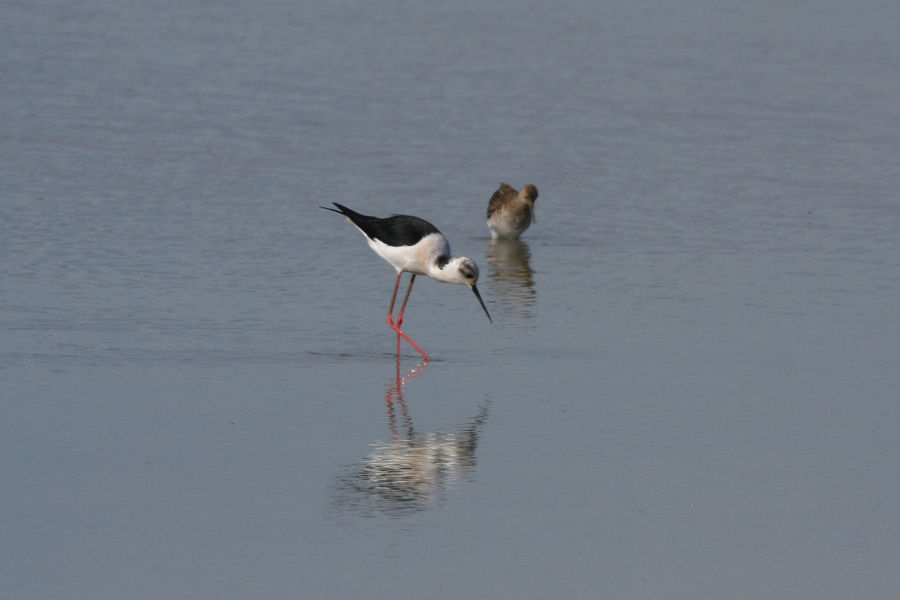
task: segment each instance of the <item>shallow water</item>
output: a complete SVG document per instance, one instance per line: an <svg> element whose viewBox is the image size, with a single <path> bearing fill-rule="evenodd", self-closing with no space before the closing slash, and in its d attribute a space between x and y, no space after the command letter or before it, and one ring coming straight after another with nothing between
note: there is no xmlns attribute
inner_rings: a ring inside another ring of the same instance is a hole
<svg viewBox="0 0 900 600"><path fill-rule="evenodd" d="M16 4L0 26L4 63L0 250L0 368L3 546L0 569L6 592L15 598L209 597L571 597L888 598L900 587L897 573L900 325L899 72L895 5L870 0L847 8L838 3L628 3L624 5L467 3L443 6L264 3L116 5ZM434 359L425 364L383 324L394 276L346 220L318 208L336 200L369 214L414 213L436 223L458 253L477 261L491 325L468 290L418 277L404 328ZM488 199L501 181L538 186L537 222L518 243L492 243L483 219Z"/></svg>

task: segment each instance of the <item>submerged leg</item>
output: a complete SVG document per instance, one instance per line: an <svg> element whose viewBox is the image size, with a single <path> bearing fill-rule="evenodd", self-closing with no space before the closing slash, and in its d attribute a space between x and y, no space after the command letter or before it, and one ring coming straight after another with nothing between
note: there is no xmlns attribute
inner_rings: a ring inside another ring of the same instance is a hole
<svg viewBox="0 0 900 600"><path fill-rule="evenodd" d="M416 350L421 354L425 361L430 360L430 356L404 332L398 328L394 331L396 331L398 335L404 339Z"/></svg>

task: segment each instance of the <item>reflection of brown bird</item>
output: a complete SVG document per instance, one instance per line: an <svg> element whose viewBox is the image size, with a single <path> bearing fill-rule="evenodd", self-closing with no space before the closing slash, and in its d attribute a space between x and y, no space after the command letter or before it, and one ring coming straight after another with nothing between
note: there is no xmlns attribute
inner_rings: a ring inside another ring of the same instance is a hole
<svg viewBox="0 0 900 600"><path fill-rule="evenodd" d="M526 185L519 191L502 182L499 188L490 199L487 211L487 224L491 231L493 239L503 238L516 239L536 220L534 213L534 205L539 193L535 186L530 184Z"/></svg>
<svg viewBox="0 0 900 600"><path fill-rule="evenodd" d="M535 304L536 294L532 269L530 265L530 251L526 242L519 240L496 239L489 244L487 250L487 260L491 268L489 275L489 285L494 291L505 312L517 314L524 317L532 317L531 308ZM520 319L519 326L523 324Z"/></svg>

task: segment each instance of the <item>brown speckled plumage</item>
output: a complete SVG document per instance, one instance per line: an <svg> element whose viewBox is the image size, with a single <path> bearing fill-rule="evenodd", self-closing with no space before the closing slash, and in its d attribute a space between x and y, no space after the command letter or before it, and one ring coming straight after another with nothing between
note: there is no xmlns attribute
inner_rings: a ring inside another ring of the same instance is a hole
<svg viewBox="0 0 900 600"><path fill-rule="evenodd" d="M534 210L534 205L539 193L535 186L530 184L524 186L519 192L506 183L502 183L489 201L487 212L487 223L492 232L494 238L507 238L516 239L535 221Z"/></svg>

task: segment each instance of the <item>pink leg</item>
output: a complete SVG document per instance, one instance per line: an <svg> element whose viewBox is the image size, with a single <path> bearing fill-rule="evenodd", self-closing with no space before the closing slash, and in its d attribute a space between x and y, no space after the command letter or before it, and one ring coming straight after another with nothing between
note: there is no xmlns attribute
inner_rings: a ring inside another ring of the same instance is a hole
<svg viewBox="0 0 900 600"><path fill-rule="evenodd" d="M411 277L410 282L403 301L397 318L397 326L400 327L401 326L406 305L411 292L411 289L415 279L416 275L412 273Z"/></svg>
<svg viewBox="0 0 900 600"><path fill-rule="evenodd" d="M396 297L402 273L398 273L392 295L386 319L387 324L392 328L396 330L398 326L395 326L392 315Z"/></svg>
<svg viewBox="0 0 900 600"><path fill-rule="evenodd" d="M386 320L387 324L401 337L407 341L411 345L423 356L425 360L431 359L411 338L400 329L403 313L415 278L415 274L413 274L398 316L397 323L394 323L392 315L400 280L401 274L398 274L392 296ZM398 340L398 355L399 353L399 338Z"/></svg>

